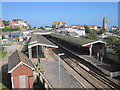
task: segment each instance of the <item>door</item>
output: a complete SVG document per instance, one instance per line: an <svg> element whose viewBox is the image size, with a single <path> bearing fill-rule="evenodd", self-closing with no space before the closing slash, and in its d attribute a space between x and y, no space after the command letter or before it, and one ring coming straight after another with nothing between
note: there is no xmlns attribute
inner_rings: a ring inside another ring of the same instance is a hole
<svg viewBox="0 0 120 90"><path fill-rule="evenodd" d="M20 88L26 88L26 76L25 75L21 75L20 77L19 75L19 82Z"/></svg>

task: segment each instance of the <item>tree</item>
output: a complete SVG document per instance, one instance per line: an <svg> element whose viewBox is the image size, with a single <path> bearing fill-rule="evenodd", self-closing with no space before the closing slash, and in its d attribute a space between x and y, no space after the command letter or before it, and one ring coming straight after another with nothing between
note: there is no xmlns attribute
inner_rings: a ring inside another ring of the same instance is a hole
<svg viewBox="0 0 120 90"><path fill-rule="evenodd" d="M28 27L23 25L22 28L26 28Z"/></svg>
<svg viewBox="0 0 120 90"><path fill-rule="evenodd" d="M50 26L45 26L45 28L50 28Z"/></svg>
<svg viewBox="0 0 120 90"><path fill-rule="evenodd" d="M85 36L90 39L97 40L98 36L97 38L97 34L94 30L90 30L92 31Z"/></svg>
<svg viewBox="0 0 120 90"><path fill-rule="evenodd" d="M36 27L33 27L33 29L36 29Z"/></svg>
<svg viewBox="0 0 120 90"><path fill-rule="evenodd" d="M114 40L113 50L115 50L117 55L119 55L120 57L120 40L116 40L115 42Z"/></svg>
<svg viewBox="0 0 120 90"><path fill-rule="evenodd" d="M110 36L106 38L105 37L105 41L106 41L108 46L111 48L112 48L114 44L117 39L117 37L115 36Z"/></svg>
<svg viewBox="0 0 120 90"><path fill-rule="evenodd" d="M6 29L10 29L12 27L8 26L5 26Z"/></svg>
<svg viewBox="0 0 120 90"><path fill-rule="evenodd" d="M28 24L28 27L31 28L30 24Z"/></svg>
<svg viewBox="0 0 120 90"><path fill-rule="evenodd" d="M105 33L105 29L101 29L100 31L97 31L98 36L99 35Z"/></svg>
<svg viewBox="0 0 120 90"><path fill-rule="evenodd" d="M9 25L9 21L7 21L3 20L4 25L7 26Z"/></svg>
<svg viewBox="0 0 120 90"><path fill-rule="evenodd" d="M42 26L37 29L44 29Z"/></svg>
<svg viewBox="0 0 120 90"><path fill-rule="evenodd" d="M20 27L12 28L8 26L7 26L1 30L3 31L1 32L12 31L16 31L20 30Z"/></svg>
<svg viewBox="0 0 120 90"><path fill-rule="evenodd" d="M85 31L85 33L90 33L91 32L88 26L84 25Z"/></svg>

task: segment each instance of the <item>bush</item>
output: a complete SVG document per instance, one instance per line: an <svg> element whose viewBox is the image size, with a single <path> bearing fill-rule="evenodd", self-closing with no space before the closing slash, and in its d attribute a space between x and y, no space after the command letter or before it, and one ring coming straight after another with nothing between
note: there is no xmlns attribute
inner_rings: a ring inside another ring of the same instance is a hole
<svg viewBox="0 0 120 90"><path fill-rule="evenodd" d="M116 50L115 52L112 48L108 48L107 51L107 53L112 54L116 55L114 54L116 54Z"/></svg>
<svg viewBox="0 0 120 90"><path fill-rule="evenodd" d="M94 40L97 40L98 39L97 34L94 30L90 30L92 31L86 35L86 39L87 38Z"/></svg>
<svg viewBox="0 0 120 90"><path fill-rule="evenodd" d="M37 67L39 71L40 70L43 74L45 70L44 69L43 65L39 64L38 65Z"/></svg>
<svg viewBox="0 0 120 90"><path fill-rule="evenodd" d="M3 28L2 31L2 32L11 31L17 31L21 29L19 27L13 28L5 27L7 28Z"/></svg>
<svg viewBox="0 0 120 90"><path fill-rule="evenodd" d="M100 31L97 31L98 36L99 35L105 33L105 29L101 29Z"/></svg>

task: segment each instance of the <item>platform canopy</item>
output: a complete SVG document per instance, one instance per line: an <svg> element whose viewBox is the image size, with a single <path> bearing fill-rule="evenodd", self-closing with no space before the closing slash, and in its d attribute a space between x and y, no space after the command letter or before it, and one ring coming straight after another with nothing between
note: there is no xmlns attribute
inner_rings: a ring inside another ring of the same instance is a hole
<svg viewBox="0 0 120 90"><path fill-rule="evenodd" d="M43 36L41 35L36 34L32 36L29 43L28 44L28 48L30 48L38 45L43 46L54 48L58 48L59 47L47 39Z"/></svg>
<svg viewBox="0 0 120 90"><path fill-rule="evenodd" d="M77 44L83 47L85 46L89 46L89 45L98 43L102 43L107 44L103 41L99 40L97 41L85 38L81 38L69 36L65 35L51 34L50 35L50 36L54 36L53 37L61 39L72 43Z"/></svg>

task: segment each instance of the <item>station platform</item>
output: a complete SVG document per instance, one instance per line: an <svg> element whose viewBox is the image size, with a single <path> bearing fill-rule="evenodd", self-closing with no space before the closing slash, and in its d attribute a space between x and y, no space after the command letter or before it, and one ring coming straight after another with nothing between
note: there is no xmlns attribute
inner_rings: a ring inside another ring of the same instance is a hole
<svg viewBox="0 0 120 90"><path fill-rule="evenodd" d="M44 67L44 71L45 71L43 75L44 75L51 84L53 87L54 88L59 88L58 79L59 78L58 75L58 61L54 59L51 55L48 54L48 60L47 60L44 58L40 59L40 62L43 67ZM61 77L60 82L60 88L79 88L83 89L83 86L69 73L61 64L60 69L60 79ZM37 59L33 58L32 57L32 61L36 63L37 63Z"/></svg>
<svg viewBox="0 0 120 90"><path fill-rule="evenodd" d="M112 62L111 64L107 62L109 60L103 60L103 63L101 63L101 61L96 58L94 57L96 56L91 56L91 57L88 55L80 55L75 52L72 51L65 48L66 47L60 46L63 48L77 56L81 58L90 63L98 69L104 73L100 73L104 75L105 74L107 75L105 77L109 79L119 85L120 83L120 78L115 79L115 78L110 77L111 73L114 71L120 70L119 64L118 66L117 64Z"/></svg>

